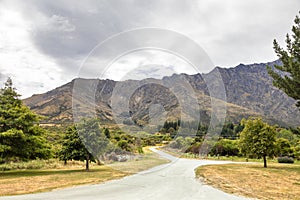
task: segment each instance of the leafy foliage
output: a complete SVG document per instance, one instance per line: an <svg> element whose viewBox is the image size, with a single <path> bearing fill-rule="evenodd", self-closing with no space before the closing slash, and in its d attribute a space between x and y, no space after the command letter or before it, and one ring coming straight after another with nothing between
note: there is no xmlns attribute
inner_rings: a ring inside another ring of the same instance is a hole
<svg viewBox="0 0 300 200"><path fill-rule="evenodd" d="M266 158L267 156L272 157L275 155L276 143L275 145L276 139L276 132L275 128L262 121L262 119L258 118L259 119L254 119L242 120L242 123L245 127L241 133L240 136L239 144L241 152L242 153L247 156L251 156L264 159L264 167L267 167L267 163Z"/></svg>
<svg viewBox="0 0 300 200"><path fill-rule="evenodd" d="M170 143L170 147L176 149L184 149L188 148L191 144L192 142L192 138L188 137L185 137L185 138L181 136L178 137L173 141Z"/></svg>
<svg viewBox="0 0 300 200"><path fill-rule="evenodd" d="M64 139L62 150L59 154L59 158L64 161L71 160L75 160L86 161L86 170L89 170L89 162L91 161L95 162L95 160L99 160L99 157L104 154L108 146L109 142L105 134L100 131L99 125L97 119L83 119L80 123L70 126L67 130L66 135Z"/></svg>
<svg viewBox="0 0 300 200"><path fill-rule="evenodd" d="M93 154L97 160L105 153L107 149L110 142L107 136L109 136L109 132L105 134L105 133L101 132L98 119L94 118L90 118L86 119L83 119L80 123L76 124L76 129L77 127L78 134L83 143L89 152Z"/></svg>
<svg viewBox="0 0 300 200"><path fill-rule="evenodd" d="M300 107L300 19L297 15L294 21L295 23L292 29L292 39L288 33L286 37L286 42L287 50L284 50L275 39L273 43L275 52L282 62L282 66L275 65L276 70L272 70L270 66L268 69L269 73L272 76L274 85L285 92L289 96L297 100L297 106ZM277 72L278 71L286 73L283 75Z"/></svg>
<svg viewBox="0 0 300 200"><path fill-rule="evenodd" d="M5 84L5 87L0 90L0 159L7 161L17 159L25 160L32 159L40 158L45 159L51 156L50 148L46 143L44 136L45 134L45 130L41 128L38 124L40 117L29 109L28 107L24 106L19 98L20 95L16 92L12 85L12 80L9 78Z"/></svg>
<svg viewBox="0 0 300 200"><path fill-rule="evenodd" d="M239 150L237 140L223 139L221 139L215 144L210 153L210 154L214 155L225 156L238 156L239 154Z"/></svg>
<svg viewBox="0 0 300 200"><path fill-rule="evenodd" d="M278 150L277 155L282 156L295 156L292 154L294 154L291 143L290 144L289 140L282 138L278 138L276 142Z"/></svg>

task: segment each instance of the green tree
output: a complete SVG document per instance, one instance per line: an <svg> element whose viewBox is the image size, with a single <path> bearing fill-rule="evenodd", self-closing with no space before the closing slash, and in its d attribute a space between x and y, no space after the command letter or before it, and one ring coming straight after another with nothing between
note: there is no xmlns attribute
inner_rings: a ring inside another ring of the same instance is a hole
<svg viewBox="0 0 300 200"><path fill-rule="evenodd" d="M50 157L51 153L50 148L46 141L44 137L46 131L40 127L39 127L38 123L41 117L31 111L27 106L23 105L22 101L19 99L20 95L16 91L16 90L13 86L12 80L9 77L4 87L0 91L0 158L6 162L12 160L17 159L26 160L40 158L45 159Z"/></svg>
<svg viewBox="0 0 300 200"><path fill-rule="evenodd" d="M82 121L75 125L68 127L64 140L61 152L60 150L59 156L60 160L64 160L65 162L68 160L75 160L86 161L86 171L90 170L89 169L89 162L95 162L96 159L100 164L100 156L105 153L109 143L109 141L104 134L100 130L99 125L97 119L83 119Z"/></svg>
<svg viewBox="0 0 300 200"><path fill-rule="evenodd" d="M285 129L281 129L277 134L277 138L283 138L289 141L291 145L295 145L297 142L298 138L296 134L295 134L290 130Z"/></svg>
<svg viewBox="0 0 300 200"><path fill-rule="evenodd" d="M270 75L273 79L273 84L277 87L285 92L289 96L293 98L297 101L296 106L300 108L300 19L297 15L294 21L295 23L292 29L292 39L288 33L286 37L286 42L287 50L285 50L280 46L276 40L274 40L273 45L274 45L274 49L277 55L282 62L282 66L275 65L275 70L268 66L268 71Z"/></svg>
<svg viewBox="0 0 300 200"><path fill-rule="evenodd" d="M218 141L211 150L210 152L212 155L229 156L237 156L239 154L238 143L237 145L237 140L223 139L222 139Z"/></svg>
<svg viewBox="0 0 300 200"><path fill-rule="evenodd" d="M99 120L96 118L90 118L86 119L83 119L77 126L78 133L83 143L87 148L89 152L90 152L94 155L96 160L99 165L100 163L100 159L104 153L108 150L110 141L107 137L108 136L110 137L110 135L106 136L105 133L101 132L99 124Z"/></svg>
<svg viewBox="0 0 300 200"><path fill-rule="evenodd" d="M300 161L300 139L294 148L294 155L298 161L299 159Z"/></svg>
<svg viewBox="0 0 300 200"><path fill-rule="evenodd" d="M77 132L77 129L75 125L71 125L73 126L68 127L64 138L64 142L63 142L61 151L59 153L59 159L65 161L65 163L69 160L75 160L86 161L86 171L90 170L89 169L89 162L91 161L95 161L93 156L86 148L82 142Z"/></svg>
<svg viewBox="0 0 300 200"><path fill-rule="evenodd" d="M278 150L277 155L282 156L280 157L285 156L292 157L294 152L293 151L292 145L290 144L289 140L288 140L284 138L278 138L276 142L276 143Z"/></svg>
<svg viewBox="0 0 300 200"><path fill-rule="evenodd" d="M276 131L274 127L269 125L268 124L263 122L262 119L258 118L259 119L249 119L247 120L243 119L241 124L245 126L243 130L240 134L239 146L242 153L248 157L249 156L254 156L258 158L263 158L264 162L264 167L267 167L267 159L266 161L267 156L271 157L275 155L276 151Z"/></svg>

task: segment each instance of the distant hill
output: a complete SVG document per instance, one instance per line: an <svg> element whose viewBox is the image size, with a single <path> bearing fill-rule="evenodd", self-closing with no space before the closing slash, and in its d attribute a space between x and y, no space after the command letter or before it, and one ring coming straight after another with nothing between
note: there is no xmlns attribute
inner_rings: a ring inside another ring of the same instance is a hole
<svg viewBox="0 0 300 200"><path fill-rule="evenodd" d="M266 67L268 65L281 64L277 61L271 63L246 65L241 64L233 68L223 68L217 67L211 72L207 74L197 74L193 75L181 74L175 74L169 77L165 77L161 80L152 79L140 80L130 80L121 82L117 82L112 80L86 79L76 79L62 86L43 94L34 95L30 98L24 99L24 103L39 114L46 116L45 123L59 123L70 122L73 120L72 109L72 94L74 83L79 81L87 87L82 90L82 96L75 98L73 103L82 114L92 112L96 110L98 116L104 121L110 123L114 122L112 107L113 102L111 98L117 87L119 97L126 98L128 103L129 109L130 116L124 115L124 120L129 117L136 123L141 125L146 124L150 120L149 111L152 105L161 105L167 115L168 120L176 120L182 114L186 119L193 118L192 115L201 112L201 119L204 123L208 123L211 113L211 101L208 90L203 78L211 75L216 70L218 70L223 80L227 97L227 121L239 122L243 117L256 116L261 116L271 122L287 126L300 126L299 111L295 105L295 101L273 86L272 81L267 72ZM179 95L186 96L191 95L178 85L181 79L187 80L193 88L199 103L200 110L189 111L184 109L181 114L180 104L178 100L172 92L176 88ZM126 90L127 86L135 87L140 85L129 98L127 95L131 92ZM91 94L88 90L92 88L96 91L92 98L84 95ZM163 83L170 86L169 88L163 86L158 83ZM144 84L149 82L151 84Z"/></svg>

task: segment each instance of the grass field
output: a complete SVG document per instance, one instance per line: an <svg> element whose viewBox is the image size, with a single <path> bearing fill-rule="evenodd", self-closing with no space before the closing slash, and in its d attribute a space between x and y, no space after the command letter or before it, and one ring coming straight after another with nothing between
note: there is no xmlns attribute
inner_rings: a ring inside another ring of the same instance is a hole
<svg viewBox="0 0 300 200"><path fill-rule="evenodd" d="M33 193L47 191L54 189L69 187L82 184L91 184L104 182L110 180L121 178L128 175L139 172L164 163L168 162L167 160L159 158L159 156L147 149L144 149L145 153L142 159L135 161L131 161L119 163L114 163L107 166L99 166L93 163L89 172L86 172L84 168L85 164L84 162L69 162L69 164L65 166L62 162L56 161L34 161L27 163L12 164L15 166L2 166L2 168L8 168L15 167L20 169L0 172L0 196ZM35 167L39 168L41 169L30 169Z"/></svg>
<svg viewBox="0 0 300 200"><path fill-rule="evenodd" d="M19 194L32 193L53 190L51 189L62 188L81 184L96 183L103 182L109 180L120 178L125 176L129 174L120 171L114 170L108 167L104 166L93 167L89 172L85 172L85 170L79 169L69 169L67 166L65 169L33 170L17 170L11 171L1 172L0 181L0 196Z"/></svg>
<svg viewBox="0 0 300 200"><path fill-rule="evenodd" d="M268 168L263 168L262 163L254 163L244 164L234 163L236 164L216 165L209 165L200 167L196 169L196 176L198 177L208 184L227 192L242 195L249 197L261 199L276 199L287 200L300 199L300 164L287 164L269 163Z"/></svg>

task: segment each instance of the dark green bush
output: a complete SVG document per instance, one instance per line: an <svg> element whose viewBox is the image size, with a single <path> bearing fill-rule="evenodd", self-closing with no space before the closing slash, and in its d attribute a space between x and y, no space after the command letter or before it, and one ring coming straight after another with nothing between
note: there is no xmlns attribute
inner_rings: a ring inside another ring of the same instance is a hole
<svg viewBox="0 0 300 200"><path fill-rule="evenodd" d="M215 156L219 155L220 156L237 156L239 155L239 151L237 141L235 140L226 139L222 139L217 142L216 142L210 152L210 155Z"/></svg>
<svg viewBox="0 0 300 200"><path fill-rule="evenodd" d="M290 164L294 163L294 159L290 157L284 156L286 157L278 157L278 163L290 163Z"/></svg>

